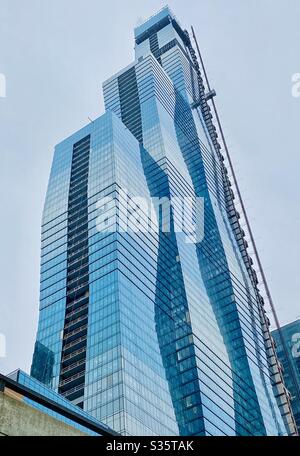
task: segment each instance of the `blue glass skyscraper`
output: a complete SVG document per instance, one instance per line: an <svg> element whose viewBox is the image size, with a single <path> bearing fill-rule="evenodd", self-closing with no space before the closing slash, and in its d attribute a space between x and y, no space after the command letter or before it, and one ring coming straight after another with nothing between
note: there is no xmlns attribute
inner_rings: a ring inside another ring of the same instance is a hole
<svg viewBox="0 0 300 456"><path fill-rule="evenodd" d="M32 375L117 431L128 435L282 435L293 432L293 424L286 392L281 379L255 274L233 200L233 195L214 126L198 63L188 33L183 30L169 8L165 8L135 30L136 61L104 83L105 114L58 145L55 151L43 216L42 238L40 316L32 369Z"/></svg>
<svg viewBox="0 0 300 456"><path fill-rule="evenodd" d="M276 351L283 368L283 372L285 384L291 395L291 403L298 430L300 433L300 399L299 395L300 391L300 319L283 326L279 329L272 331L272 335L276 343ZM283 347L282 337L285 343Z"/></svg>

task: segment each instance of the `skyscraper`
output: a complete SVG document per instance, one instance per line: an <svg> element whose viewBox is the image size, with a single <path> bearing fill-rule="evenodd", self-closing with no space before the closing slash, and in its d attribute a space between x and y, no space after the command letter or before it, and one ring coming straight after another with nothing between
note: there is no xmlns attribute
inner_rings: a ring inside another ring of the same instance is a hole
<svg viewBox="0 0 300 456"><path fill-rule="evenodd" d="M135 30L135 61L104 83L105 114L56 146L43 215L42 238L40 316L31 374L117 431L134 435L282 435L294 432L287 393L283 385L257 281L234 203L234 198L209 106L209 100L215 94L204 89L200 68L188 33L183 29L167 6Z"/></svg>
<svg viewBox="0 0 300 456"><path fill-rule="evenodd" d="M276 349L277 355L283 367L283 371L285 384L291 395L291 403L299 434L300 432L300 399L299 395L300 389L300 319L297 320L281 327L280 331L276 330L272 331L272 335L276 343ZM285 344L282 343L282 337L283 337Z"/></svg>

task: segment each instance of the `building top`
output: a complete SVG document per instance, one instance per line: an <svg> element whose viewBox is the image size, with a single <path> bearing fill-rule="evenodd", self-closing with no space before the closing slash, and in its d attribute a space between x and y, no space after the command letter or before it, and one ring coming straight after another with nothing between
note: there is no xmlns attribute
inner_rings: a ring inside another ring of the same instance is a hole
<svg viewBox="0 0 300 456"><path fill-rule="evenodd" d="M144 39L143 35L148 34L150 30L154 30L155 28L162 27L168 23L173 19L175 19L174 15L168 6L165 6L159 11L134 29L134 34L136 42L140 42Z"/></svg>
<svg viewBox="0 0 300 456"><path fill-rule="evenodd" d="M61 395L57 393L21 370L17 369L6 377L1 374L0 379L4 386L22 395L25 402L41 411L43 411L57 419L78 429L86 433L94 435L116 435L116 433L106 425L101 423L92 416L75 405Z"/></svg>
<svg viewBox="0 0 300 456"><path fill-rule="evenodd" d="M300 318L299 318L294 321L289 323L282 326L281 326L280 330L286 333L290 331L294 331L297 327L300 332ZM276 329L272 331L273 336L274 335L278 335L277 334L279 330L277 329Z"/></svg>
<svg viewBox="0 0 300 456"><path fill-rule="evenodd" d="M105 89L105 87L109 85L109 83L116 79L119 76L130 69L131 68L135 66L137 62L137 60L135 60L125 67L123 67L111 76L105 80L102 84L103 89Z"/></svg>
<svg viewBox="0 0 300 456"><path fill-rule="evenodd" d="M140 25L135 28L134 33L136 46L141 43L148 38L154 33L157 32L169 24L172 23L177 32L181 37L184 42L187 40L183 29L175 16L168 6L167 6L162 9L156 14L152 16Z"/></svg>
<svg viewBox="0 0 300 456"><path fill-rule="evenodd" d="M66 145L71 144L71 145L78 140L79 140L84 136L90 134L93 129L94 125L99 123L103 117L110 117L112 113L105 112L100 116L93 120L91 120L85 125L75 132L71 134L56 144L56 147L60 147Z"/></svg>

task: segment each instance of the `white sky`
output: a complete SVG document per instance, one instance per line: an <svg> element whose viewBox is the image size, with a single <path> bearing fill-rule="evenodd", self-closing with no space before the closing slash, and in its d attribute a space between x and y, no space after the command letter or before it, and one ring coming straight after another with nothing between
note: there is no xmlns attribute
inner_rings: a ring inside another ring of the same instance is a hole
<svg viewBox="0 0 300 456"><path fill-rule="evenodd" d="M1 213L0 236L1 247L0 278L1 293L0 304L0 333L6 337L6 358L0 358L0 371L5 373L19 367L29 371L37 326L39 282L40 229L42 208L55 144L87 123L89 117L98 117L104 110L100 83L134 60L133 28L141 18L146 18L166 4L158 0L103 1L99 0L0 0L0 73L6 76L7 98L0 98L0 150L1 156L0 179ZM300 40L300 0L169 0L169 4L183 26L188 27L192 24L196 31L212 85L217 91L217 102L239 182L279 316L283 324L300 316L299 292L300 284L298 267L300 222L299 209L299 140L300 98L291 97L292 75L300 72L299 46Z"/></svg>

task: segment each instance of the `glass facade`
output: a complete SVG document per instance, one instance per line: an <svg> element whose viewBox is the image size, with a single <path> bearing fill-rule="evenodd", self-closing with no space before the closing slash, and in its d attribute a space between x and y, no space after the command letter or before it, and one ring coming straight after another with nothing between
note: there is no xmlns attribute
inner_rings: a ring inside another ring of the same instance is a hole
<svg viewBox="0 0 300 456"><path fill-rule="evenodd" d="M105 114L56 146L43 215L42 238L40 316L31 374L116 431L128 435L285 435L286 431L270 366L268 351L269 333L256 278L233 201L233 196L204 93L199 67L188 36L167 7L135 30L136 61L104 83ZM180 206L181 201L189 201L190 213L178 230ZM168 216L161 205L154 207L158 200L170 201ZM203 235L194 237L200 225ZM197 210L199 200L204 204L201 211Z"/></svg>
<svg viewBox="0 0 300 456"><path fill-rule="evenodd" d="M83 419L93 420L97 424L101 424L87 413L83 411L66 399L52 389L48 388L42 383L27 374L21 370L16 370L8 376L13 380L46 398L49 399L57 404L62 406L69 410L81 415ZM65 423L89 435L95 436L99 436L99 434L84 426L79 424L73 420L64 416L61 414L45 406L40 404L34 400L23 396L23 401L27 403L31 406ZM103 426L103 428L108 432L110 432L110 428Z"/></svg>
<svg viewBox="0 0 300 456"><path fill-rule="evenodd" d="M282 365L285 384L291 395L291 403L299 434L300 432L300 399L299 395L300 389L300 319L297 320L280 328L281 334L285 342L285 346L287 347L287 352L284 350L281 338L278 330L273 330L272 335L276 343L276 347L277 355Z"/></svg>

